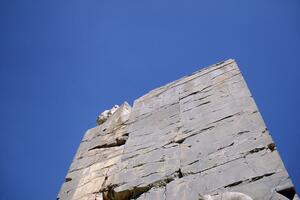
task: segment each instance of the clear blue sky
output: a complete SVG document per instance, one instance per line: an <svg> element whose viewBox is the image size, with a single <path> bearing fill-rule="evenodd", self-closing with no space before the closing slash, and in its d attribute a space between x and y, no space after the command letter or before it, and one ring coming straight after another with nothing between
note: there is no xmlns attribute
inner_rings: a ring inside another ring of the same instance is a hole
<svg viewBox="0 0 300 200"><path fill-rule="evenodd" d="M0 146L0 200L48 200L55 199L74 154L86 129L94 126L97 114L115 104L120 104L127 99L129 103L150 90L193 72L203 67L228 58L236 59L250 88L289 172L296 186L300 192L300 137L299 133L300 115L300 86L299 82L300 64L300 2L296 0L223 0L188 0L184 1L172 0L135 0L125 1L101 0L1 0L0 5L0 92L0 131L1 135Z"/></svg>

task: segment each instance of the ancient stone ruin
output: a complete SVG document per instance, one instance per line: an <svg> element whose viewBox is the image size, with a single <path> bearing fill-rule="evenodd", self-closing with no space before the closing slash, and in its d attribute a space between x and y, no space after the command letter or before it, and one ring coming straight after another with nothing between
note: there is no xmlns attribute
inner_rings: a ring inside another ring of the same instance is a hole
<svg viewBox="0 0 300 200"><path fill-rule="evenodd" d="M144 200L259 200L299 200L292 183L259 112L236 63L231 59L196 72L152 91L136 100L132 107L126 102L119 107L115 106L110 110L103 112L97 119L97 126L88 130L84 136L59 193L57 199L62 200L127 200L131 199Z"/></svg>

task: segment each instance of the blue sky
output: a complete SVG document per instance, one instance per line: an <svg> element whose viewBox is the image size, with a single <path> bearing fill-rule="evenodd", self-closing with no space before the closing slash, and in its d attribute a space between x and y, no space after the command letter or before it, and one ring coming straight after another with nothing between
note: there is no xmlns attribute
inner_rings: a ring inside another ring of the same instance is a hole
<svg viewBox="0 0 300 200"><path fill-rule="evenodd" d="M133 100L152 89L189 74L205 66L230 58L236 59L256 101L296 187L300 190L299 129L300 119L299 115L300 89L299 78L300 68L300 2L296 0L241 0L218 1L214 0L197 0L177 1L153 0L149 1L139 0L121 1L107 0L1 0L0 5L0 89L1 93L0 104L0 129L1 133L0 148L0 200L46 200L55 199L74 154L86 129L93 127L98 113L112 106L127 101L132 104Z"/></svg>

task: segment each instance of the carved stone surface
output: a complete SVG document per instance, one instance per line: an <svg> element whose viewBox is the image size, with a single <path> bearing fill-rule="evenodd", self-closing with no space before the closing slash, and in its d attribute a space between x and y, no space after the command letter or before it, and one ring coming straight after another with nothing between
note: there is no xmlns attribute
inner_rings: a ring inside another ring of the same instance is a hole
<svg viewBox="0 0 300 200"><path fill-rule="evenodd" d="M216 200L220 199L233 200L271 200L298 199L292 183L253 99L239 70L236 63L231 59L198 71L193 74L154 90L136 100L132 108L126 103L116 109L111 115L105 114L106 118L101 121L100 125L87 131L75 156L64 183L58 195L59 200L75 200L79 199L88 200L126 200L133 199L144 200L148 199L167 200L185 199L192 200L207 199Z"/></svg>

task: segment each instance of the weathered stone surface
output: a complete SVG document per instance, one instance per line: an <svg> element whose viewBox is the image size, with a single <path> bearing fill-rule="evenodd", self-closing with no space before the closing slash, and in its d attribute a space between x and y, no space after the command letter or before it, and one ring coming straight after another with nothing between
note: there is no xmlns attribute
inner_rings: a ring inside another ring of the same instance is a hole
<svg viewBox="0 0 300 200"><path fill-rule="evenodd" d="M100 126L88 130L83 139L71 165L65 181L58 196L59 199L70 199L103 200L103 194L98 191L102 191L108 175L113 169L117 167L117 163L121 161L121 156L123 152L124 144L128 137L127 128L127 124L131 108L126 102L121 106Z"/></svg>
<svg viewBox="0 0 300 200"><path fill-rule="evenodd" d="M156 89L136 100L132 108L126 103L112 111L105 111L98 119L98 126L87 131L75 156L64 183L58 196L59 200L72 199L121 200L136 199L141 200L152 199L171 200L182 199L197 200L201 199L210 200L226 199L247 200L270 200L299 199L272 140L254 101L236 64L233 60L228 60L198 71L193 74Z"/></svg>

